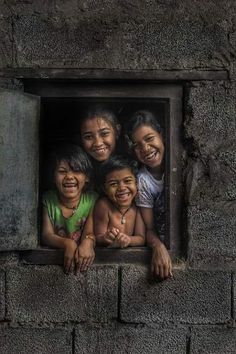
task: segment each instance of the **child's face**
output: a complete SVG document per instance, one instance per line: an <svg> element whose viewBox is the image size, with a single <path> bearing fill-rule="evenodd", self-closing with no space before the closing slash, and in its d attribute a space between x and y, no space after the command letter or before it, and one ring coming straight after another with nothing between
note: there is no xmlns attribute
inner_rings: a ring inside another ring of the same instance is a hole
<svg viewBox="0 0 236 354"><path fill-rule="evenodd" d="M69 200L67 201L73 200L80 197L82 191L84 187L86 182L88 182L88 179L84 173L80 172L76 172L71 169L66 161L62 160L58 164L55 171L54 178L59 195L65 200Z"/></svg>
<svg viewBox="0 0 236 354"><path fill-rule="evenodd" d="M115 170L109 173L106 177L104 188L105 193L110 200L118 207L128 207L131 205L134 198L137 192L136 179L135 177L129 168L125 168L121 170Z"/></svg>
<svg viewBox="0 0 236 354"><path fill-rule="evenodd" d="M83 122L81 128L81 133L82 143L85 150L88 154L96 160L101 162L107 160L115 149L116 141L116 135L113 127L105 120L102 118L93 117L95 118L88 119Z"/></svg>
<svg viewBox="0 0 236 354"><path fill-rule="evenodd" d="M163 160L164 154L164 149L165 151L163 140L161 135L150 126L142 125L135 130L132 136L133 147L137 158L140 162L147 166L151 168L155 168L161 166Z"/></svg>

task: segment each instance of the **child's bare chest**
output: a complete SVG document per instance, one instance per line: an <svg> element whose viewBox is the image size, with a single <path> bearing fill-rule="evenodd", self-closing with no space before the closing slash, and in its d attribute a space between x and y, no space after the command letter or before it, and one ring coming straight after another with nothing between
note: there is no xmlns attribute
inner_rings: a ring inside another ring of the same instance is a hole
<svg viewBox="0 0 236 354"><path fill-rule="evenodd" d="M137 208L133 205L130 209L125 212L120 212L117 210L112 210L114 211L109 213L109 221L108 228L114 227L119 229L120 231L121 232L126 234L130 236L134 234L134 229L136 216Z"/></svg>

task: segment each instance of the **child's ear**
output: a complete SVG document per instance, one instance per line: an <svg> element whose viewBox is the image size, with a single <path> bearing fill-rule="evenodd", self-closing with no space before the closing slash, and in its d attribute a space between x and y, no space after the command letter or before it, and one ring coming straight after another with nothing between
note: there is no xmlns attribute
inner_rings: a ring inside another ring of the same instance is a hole
<svg viewBox="0 0 236 354"><path fill-rule="evenodd" d="M86 176L85 181L85 182L89 183L90 180L89 177Z"/></svg>

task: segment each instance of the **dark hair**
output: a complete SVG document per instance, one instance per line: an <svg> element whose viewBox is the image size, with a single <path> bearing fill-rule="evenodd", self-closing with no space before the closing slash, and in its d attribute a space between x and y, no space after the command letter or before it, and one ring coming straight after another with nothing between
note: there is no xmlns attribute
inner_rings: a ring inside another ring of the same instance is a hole
<svg viewBox="0 0 236 354"><path fill-rule="evenodd" d="M130 151L132 150L132 146L133 146L131 137L135 130L141 126L144 125L152 127L154 130L163 136L162 128L161 127L159 123L155 117L154 114L149 111L144 110L140 110L140 111L135 112L131 117L126 123L124 128L126 144L127 144Z"/></svg>
<svg viewBox="0 0 236 354"><path fill-rule="evenodd" d="M108 160L100 164L101 167L99 173L99 181L100 185L104 185L107 175L115 170L130 169L133 175L136 177L138 172L138 165L136 161L120 155L113 155Z"/></svg>
<svg viewBox="0 0 236 354"><path fill-rule="evenodd" d="M92 176L92 165L90 159L84 150L77 145L64 143L54 147L49 156L49 171L51 182L53 181L55 171L59 162L63 160L67 162L69 166L73 171L78 172L84 173L90 179Z"/></svg>
<svg viewBox="0 0 236 354"><path fill-rule="evenodd" d="M95 105L84 113L81 118L80 123L80 129L82 125L86 120L96 118L100 118L104 119L107 123L111 125L115 132L115 133L119 133L117 127L119 124L119 123L116 116L113 111L109 110L108 108L104 107L101 105Z"/></svg>

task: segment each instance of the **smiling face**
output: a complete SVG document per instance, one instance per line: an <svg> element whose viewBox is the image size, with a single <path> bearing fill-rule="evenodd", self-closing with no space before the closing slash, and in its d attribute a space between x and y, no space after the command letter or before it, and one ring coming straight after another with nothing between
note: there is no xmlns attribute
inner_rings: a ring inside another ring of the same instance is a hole
<svg viewBox="0 0 236 354"><path fill-rule="evenodd" d="M81 193L84 187L86 182L88 182L88 179L84 173L80 172L76 172L72 170L66 161L62 160L57 165L54 175L54 180L60 197L62 201L70 203L79 200L80 198Z"/></svg>
<svg viewBox="0 0 236 354"><path fill-rule="evenodd" d="M164 153L164 149L165 151L163 140L161 135L155 130L151 126L145 125L141 125L133 132L132 137L133 146L135 154L138 160L145 165L151 169L157 169L161 167L163 161Z"/></svg>
<svg viewBox="0 0 236 354"><path fill-rule="evenodd" d="M123 208L127 208L131 205L134 198L137 192L136 181L135 177L129 168L125 168L120 170L115 170L107 174L104 187L104 191L107 196L115 206L121 210Z"/></svg>
<svg viewBox="0 0 236 354"><path fill-rule="evenodd" d="M107 160L115 149L116 141L116 135L114 129L111 124L110 124L104 119L95 117L90 119L86 119L81 126L81 137L84 150L94 159L101 162Z"/></svg>

